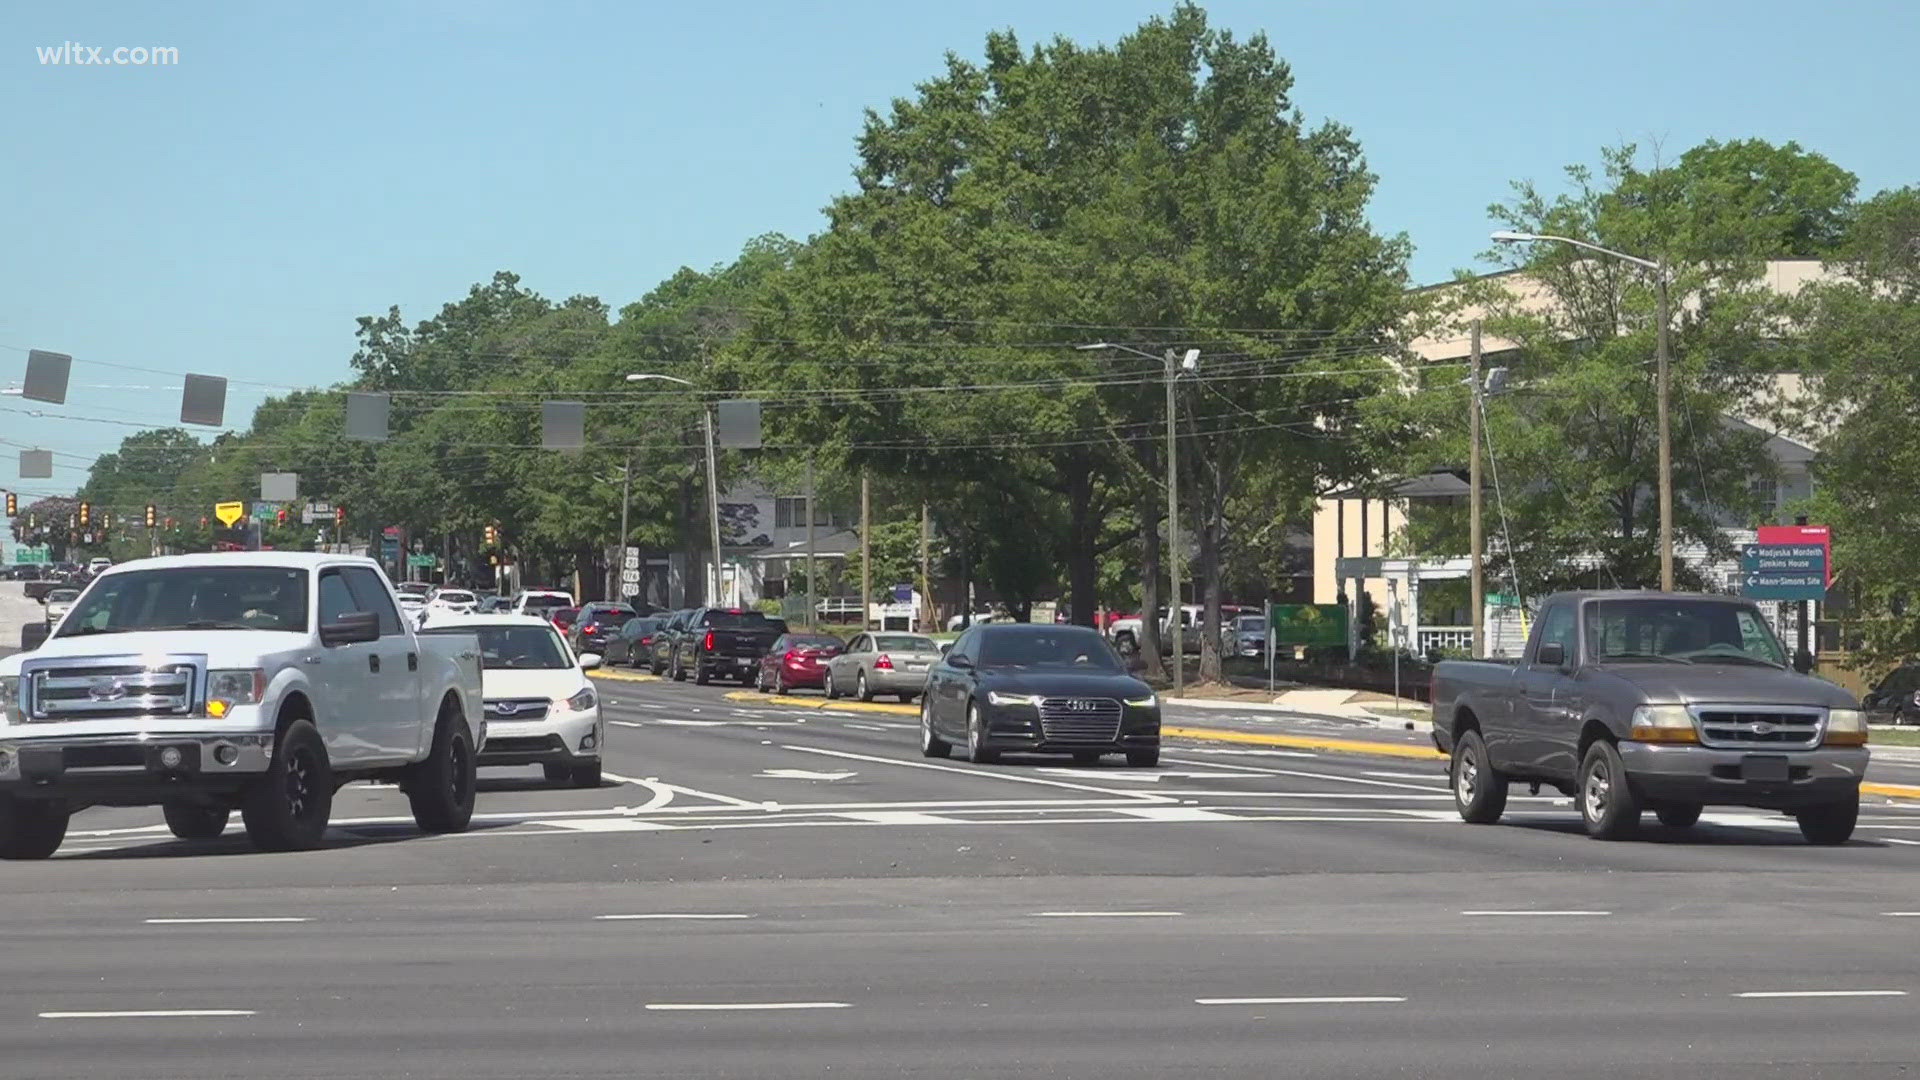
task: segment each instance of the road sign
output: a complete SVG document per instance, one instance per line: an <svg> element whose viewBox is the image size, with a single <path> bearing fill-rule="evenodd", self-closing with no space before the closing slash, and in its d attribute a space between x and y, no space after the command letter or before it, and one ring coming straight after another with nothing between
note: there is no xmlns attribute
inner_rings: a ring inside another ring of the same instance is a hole
<svg viewBox="0 0 1920 1080"><path fill-rule="evenodd" d="M640 564L640 549L636 546L628 546L624 549L623 558L623 569L636 572Z"/></svg>
<svg viewBox="0 0 1920 1080"><path fill-rule="evenodd" d="M431 569L438 563L436 557L431 554L416 554L408 555L407 564L409 568Z"/></svg>
<svg viewBox="0 0 1920 1080"><path fill-rule="evenodd" d="M1824 584L1831 586L1833 571L1831 528L1823 525L1794 525L1789 526L1763 526L1757 530L1757 541L1763 545L1787 544L1818 545L1825 551L1825 571Z"/></svg>
<svg viewBox="0 0 1920 1080"><path fill-rule="evenodd" d="M50 562L50 549L43 546L37 547L19 547L15 549L15 562L22 565L31 564L38 565Z"/></svg>
<svg viewBox="0 0 1920 1080"><path fill-rule="evenodd" d="M252 504L251 511L251 516L254 520L264 523L276 520L279 507L275 502L257 501Z"/></svg>
<svg viewBox="0 0 1920 1080"><path fill-rule="evenodd" d="M247 515L246 503L241 502L227 502L214 505L214 516L225 526L231 528Z"/></svg>
<svg viewBox="0 0 1920 1080"><path fill-rule="evenodd" d="M1744 546L1741 555L1740 592L1751 599L1800 601L1825 599L1830 575L1826 547L1816 543L1758 543Z"/></svg>
<svg viewBox="0 0 1920 1080"><path fill-rule="evenodd" d="M913 586L909 584L896 584L891 591L896 602L903 603L911 603L913 599Z"/></svg>
<svg viewBox="0 0 1920 1080"><path fill-rule="evenodd" d="M637 588L640 580L637 568L629 568L622 571L620 579L622 585L630 589Z"/></svg>
<svg viewBox="0 0 1920 1080"><path fill-rule="evenodd" d="M1379 557L1342 557L1335 560L1336 580L1344 582L1356 579L1369 579L1383 577L1383 559Z"/></svg>
<svg viewBox="0 0 1920 1080"><path fill-rule="evenodd" d="M1304 645L1308 646L1343 645L1347 640L1347 609L1342 605L1270 604L1269 617L1270 634L1276 645Z"/></svg>

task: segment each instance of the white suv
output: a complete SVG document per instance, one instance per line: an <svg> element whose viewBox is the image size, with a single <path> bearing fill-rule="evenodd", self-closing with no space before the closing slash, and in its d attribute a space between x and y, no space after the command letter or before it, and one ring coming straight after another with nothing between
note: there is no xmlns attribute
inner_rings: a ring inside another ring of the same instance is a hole
<svg viewBox="0 0 1920 1080"><path fill-rule="evenodd" d="M538 615L476 615L428 609L421 632L423 638L445 633L476 636L480 645L487 738L477 762L480 766L542 765L549 783L581 788L599 788L605 732L595 688L584 672L600 667L601 656L589 652L576 657L553 625Z"/></svg>

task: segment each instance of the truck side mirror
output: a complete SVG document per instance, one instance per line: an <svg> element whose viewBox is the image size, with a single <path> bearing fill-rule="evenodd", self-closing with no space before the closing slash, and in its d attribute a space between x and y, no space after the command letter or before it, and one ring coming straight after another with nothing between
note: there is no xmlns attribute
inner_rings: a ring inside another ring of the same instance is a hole
<svg viewBox="0 0 1920 1080"><path fill-rule="evenodd" d="M1536 664L1551 667L1563 667L1566 662L1565 646L1558 642L1548 642L1540 645L1537 651Z"/></svg>

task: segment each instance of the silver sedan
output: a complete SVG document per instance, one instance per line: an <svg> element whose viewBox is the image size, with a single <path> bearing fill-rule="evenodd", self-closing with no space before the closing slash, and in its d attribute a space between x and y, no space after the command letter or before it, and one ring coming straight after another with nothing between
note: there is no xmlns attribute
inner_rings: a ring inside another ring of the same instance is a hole
<svg viewBox="0 0 1920 1080"><path fill-rule="evenodd" d="M846 651L830 660L826 675L825 688L828 698L840 698L850 693L864 701L872 701L876 693L893 693L901 702L911 702L924 691L929 667L941 657L940 646L933 639L919 635L881 632L857 634L849 643Z"/></svg>

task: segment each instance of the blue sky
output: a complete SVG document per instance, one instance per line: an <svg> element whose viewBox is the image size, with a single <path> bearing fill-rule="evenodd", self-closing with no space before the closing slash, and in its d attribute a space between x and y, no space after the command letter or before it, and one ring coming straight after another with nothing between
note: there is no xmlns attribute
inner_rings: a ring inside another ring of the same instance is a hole
<svg viewBox="0 0 1920 1080"><path fill-rule="evenodd" d="M93 3L10 5L0 17L0 96L9 117L0 271L0 386L18 383L29 346L164 374L76 362L67 420L0 412L0 487L70 490L84 478L84 460L140 426L177 421L179 372L235 378L227 417L242 424L270 387L325 385L346 376L355 317L397 304L414 320L504 268L547 295L596 294L618 308L680 267L721 263L760 232L812 233L830 196L846 188L863 107L882 106L940 68L945 50L976 58L988 29L1109 42L1171 3L1136 0L996 0L967 4L782 0L688 4L423 0L394 4ZM1676 153L1708 137L1796 140L1859 174L1864 192L1920 181L1910 65L1920 41L1920 9L1902 3L1646 2L1294 3L1224 0L1206 5L1214 25L1267 34L1296 71L1299 106L1353 127L1381 178L1374 222L1415 241L1414 276L1426 283L1473 264L1489 229L1484 210L1517 177L1553 182L1567 163L1594 161L1601 146L1630 140ZM177 46L178 67L43 67L36 45ZM64 452L55 481L14 481L15 442Z"/></svg>

